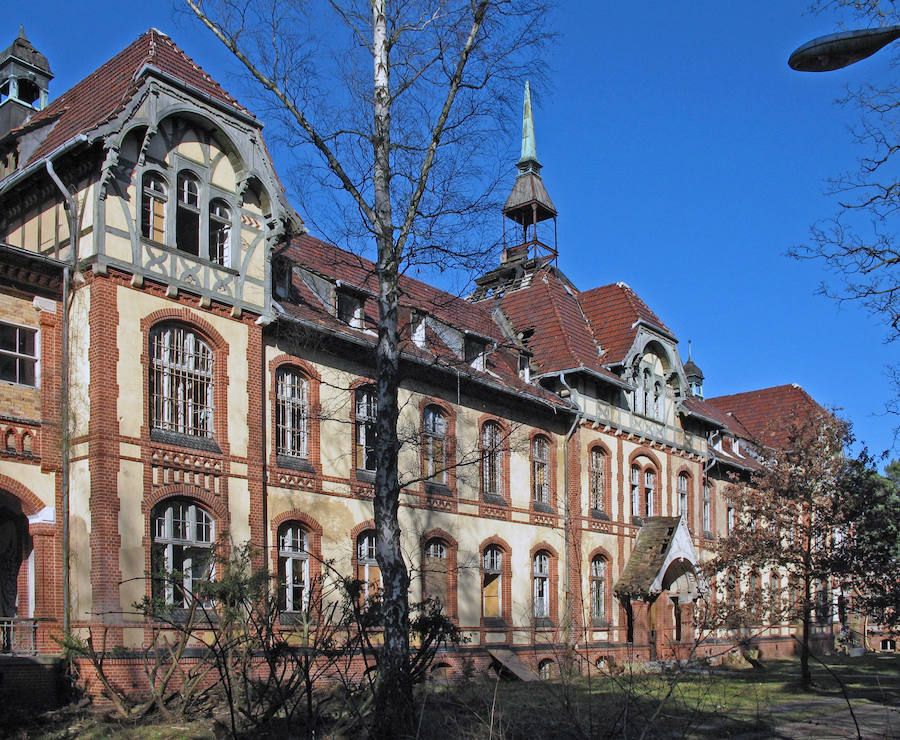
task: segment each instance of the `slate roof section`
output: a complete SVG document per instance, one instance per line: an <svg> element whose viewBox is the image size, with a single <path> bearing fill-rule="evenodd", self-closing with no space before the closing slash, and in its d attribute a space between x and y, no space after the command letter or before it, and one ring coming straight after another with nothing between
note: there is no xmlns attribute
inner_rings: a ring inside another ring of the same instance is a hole
<svg viewBox="0 0 900 740"><path fill-rule="evenodd" d="M626 283L620 282L579 293L578 300L598 342L604 351L603 362L607 365L622 363L637 337L638 322L644 322L668 335L673 336L671 331L635 292Z"/></svg>
<svg viewBox="0 0 900 740"><path fill-rule="evenodd" d="M788 384L769 388L706 399L706 403L733 415L748 429L754 438L766 445L775 448L782 448L787 442L789 429L794 420L805 416L812 412L822 413L823 409L803 388L796 384Z"/></svg>
<svg viewBox="0 0 900 740"><path fill-rule="evenodd" d="M617 594L632 596L637 595L646 596L649 592L652 584L664 563L675 536L680 521L680 517L649 517L644 519L632 552L625 567L614 589Z"/></svg>
<svg viewBox="0 0 900 740"><path fill-rule="evenodd" d="M488 304L474 304L409 277L401 276L400 282L402 291L400 319L401 351L407 356L429 365L450 369L476 381L527 396L546 405L569 409L572 405L536 384L524 382L518 375L517 346L491 317ZM374 332L377 309L374 298L378 292L373 262L308 235L296 236L279 254L297 266L324 277L334 284L338 281L352 289L368 294L364 307L367 331L351 327L337 319L297 274L292 275L292 300L280 300L279 305L287 315L318 326L327 331L373 347L377 338ZM460 331L467 331L496 343L498 348L486 356L486 371L479 371L463 363L447 345L429 328L426 332L426 349L418 347L410 339L409 315L411 309L417 309Z"/></svg>
<svg viewBox="0 0 900 740"><path fill-rule="evenodd" d="M121 112L140 86L141 70L146 66L154 67L245 116L253 116L192 60L166 35L155 29L150 29L96 70L34 115L22 126L12 131L13 136L47 126L49 131L24 166L37 161L79 134L89 133Z"/></svg>

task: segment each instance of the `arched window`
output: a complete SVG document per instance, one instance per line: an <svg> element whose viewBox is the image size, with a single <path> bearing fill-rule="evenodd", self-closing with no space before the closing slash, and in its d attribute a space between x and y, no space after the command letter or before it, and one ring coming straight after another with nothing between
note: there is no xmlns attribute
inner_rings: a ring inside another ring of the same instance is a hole
<svg viewBox="0 0 900 740"><path fill-rule="evenodd" d="M381 574L376 558L376 535L374 530L366 530L357 537L357 578L362 584L362 595L367 603L381 590Z"/></svg>
<svg viewBox="0 0 900 740"><path fill-rule="evenodd" d="M689 475L683 472L678 475L677 482L678 508L678 514L683 517L688 518Z"/></svg>
<svg viewBox="0 0 900 740"><path fill-rule="evenodd" d="M602 512L605 510L605 502L607 483L606 467L607 463L607 457L604 451L598 447L594 447L590 449L589 464L589 476L590 508L595 511Z"/></svg>
<svg viewBox="0 0 900 740"><path fill-rule="evenodd" d="M276 454L285 456L304 459L308 459L308 425L309 421L308 380L294 368L280 368L276 375Z"/></svg>
<svg viewBox="0 0 900 740"><path fill-rule="evenodd" d="M157 172L145 172L142 178L141 229L142 237L158 242L164 242L166 238L165 215L167 196L167 187L165 179Z"/></svg>
<svg viewBox="0 0 900 740"><path fill-rule="evenodd" d="M151 334L151 381L150 385L151 401L151 425L154 429L201 437L213 437L213 354L209 345L190 329L175 324L156 328Z"/></svg>
<svg viewBox="0 0 900 740"><path fill-rule="evenodd" d="M630 472L631 503L632 513L632 517L640 517L640 480L641 470L637 465L631 467Z"/></svg>
<svg viewBox="0 0 900 740"><path fill-rule="evenodd" d="M487 546L483 554L483 584L482 588L483 616L487 618L500 618L502 614L502 588L503 552L498 546Z"/></svg>
<svg viewBox="0 0 900 740"><path fill-rule="evenodd" d="M711 536L711 506L710 487L708 479L704 478L703 484L702 514L704 535L708 537Z"/></svg>
<svg viewBox="0 0 900 740"><path fill-rule="evenodd" d="M227 267L231 261L231 239L232 217L231 209L223 199L214 199L209 203L208 246L208 260Z"/></svg>
<svg viewBox="0 0 900 740"><path fill-rule="evenodd" d="M423 553L423 579L424 593L427 598L437 599L443 606L447 608L449 591L448 584L448 577L449 573L447 564L448 556L447 546L443 541L437 538L432 538L426 543Z"/></svg>
<svg viewBox="0 0 900 740"><path fill-rule="evenodd" d="M544 435L538 435L533 438L531 446L532 479L533 499L536 504L550 505L549 441Z"/></svg>
<svg viewBox="0 0 900 740"><path fill-rule="evenodd" d="M502 496L502 465L500 448L501 442L501 430L499 424L489 420L483 425L481 437L482 457L482 493L486 496Z"/></svg>
<svg viewBox="0 0 900 740"><path fill-rule="evenodd" d="M289 522L280 527L278 537L279 606L282 610L292 612L304 610L308 606L309 569L308 533L298 522Z"/></svg>
<svg viewBox="0 0 900 740"><path fill-rule="evenodd" d="M371 385L365 385L356 389L355 394L355 461L356 469L372 472L376 470L375 451L375 426L377 407L377 399L375 387Z"/></svg>
<svg viewBox="0 0 900 740"><path fill-rule="evenodd" d="M606 599L607 577L607 562L603 557L598 555L591 560L590 575L591 617L595 623L600 622L606 619Z"/></svg>
<svg viewBox="0 0 900 740"><path fill-rule="evenodd" d="M447 419L438 407L431 405L425 408L423 419L423 452L424 476L435 483L446 484L447 477L446 464Z"/></svg>
<svg viewBox="0 0 900 740"><path fill-rule="evenodd" d="M182 251L199 256L200 252L200 187L198 178L187 170L182 170L177 177L176 244L177 248Z"/></svg>
<svg viewBox="0 0 900 740"><path fill-rule="evenodd" d="M656 476L656 472L651 469L644 470L644 512L647 517L654 516L655 510Z"/></svg>
<svg viewBox="0 0 900 740"><path fill-rule="evenodd" d="M184 499L169 499L156 506L151 514L152 528L151 569L154 598L162 600L167 604L180 608L188 608L196 595L199 585L212 577L214 564L213 557L214 525L212 518L203 508L191 501Z"/></svg>
<svg viewBox="0 0 900 740"><path fill-rule="evenodd" d="M549 617L550 611L550 555L544 551L540 551L534 556L533 563L533 611L535 619L545 619Z"/></svg>
<svg viewBox="0 0 900 740"><path fill-rule="evenodd" d="M552 678L554 665L554 661L548 658L541 661L538 668L538 673L541 680L548 680Z"/></svg>

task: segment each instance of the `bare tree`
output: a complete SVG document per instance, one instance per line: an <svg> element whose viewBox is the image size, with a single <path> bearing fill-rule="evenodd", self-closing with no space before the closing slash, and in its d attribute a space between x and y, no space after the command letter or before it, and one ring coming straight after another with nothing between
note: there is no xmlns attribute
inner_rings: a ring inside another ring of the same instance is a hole
<svg viewBox="0 0 900 740"><path fill-rule="evenodd" d="M780 622L783 613L798 617L802 625L801 654L801 682L804 687L810 686L809 656L814 616L824 620L830 615L828 589L834 569L835 532L841 521L840 513L843 502L846 460L844 450L850 435L845 423L825 410L810 410L789 423L778 449L767 451L761 470L749 480L735 482L724 494L735 514L729 514L729 533L720 543L716 557L707 564L708 575L724 577L726 601L739 608L739 584L743 581L747 587L744 602L745 624L760 624L764 612L768 612L770 621ZM785 599L768 598L762 582L765 572L787 576L789 585ZM737 617L741 612L735 608L732 613Z"/></svg>
<svg viewBox="0 0 900 740"><path fill-rule="evenodd" d="M895 218L900 204L900 184L895 173L900 149L900 119L896 116L900 105L900 88L895 62L889 69L890 80L883 82L873 81L848 90L841 104L858 110L860 122L853 131L854 138L865 151L856 168L829 181L830 191L838 200L837 214L812 227L810 243L788 250L796 258L822 260L837 276L836 283L822 286L821 293L837 299L858 301L889 326L888 340L900 338L900 245ZM881 0L817 0L812 7L819 12L836 11L847 14L856 25L877 27L900 23L900 10L895 3Z"/></svg>
<svg viewBox="0 0 900 740"><path fill-rule="evenodd" d="M310 155L317 159L316 188L341 192L345 234L374 243L379 307L375 378L377 391L374 511L378 559L384 583L384 643L378 660L379 682L376 709L384 736L398 736L407 728L410 697L408 574L400 551L398 453L399 326L400 274L412 264L468 265L484 251L472 239L478 232L470 227L487 204L483 193L472 199L469 188L484 181L478 158L497 144L493 134L503 122L511 83L521 84L526 69L534 70L533 55L548 37L543 30L548 8L539 0L329 0L302 2L287 0L184 0L192 12L228 48L266 92L284 136L301 158Z"/></svg>

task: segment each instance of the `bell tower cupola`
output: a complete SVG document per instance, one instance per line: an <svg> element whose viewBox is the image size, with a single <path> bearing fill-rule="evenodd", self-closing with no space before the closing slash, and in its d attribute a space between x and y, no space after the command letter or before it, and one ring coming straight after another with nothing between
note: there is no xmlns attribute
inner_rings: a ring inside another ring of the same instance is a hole
<svg viewBox="0 0 900 740"><path fill-rule="evenodd" d="M9 47L0 54L0 136L21 125L29 118L32 113L46 107L49 101L49 82L53 77L46 57L35 49L25 35L24 27L20 27L18 36Z"/></svg>
<svg viewBox="0 0 900 740"><path fill-rule="evenodd" d="M504 224L504 246L502 262L518 262L532 258L555 260L557 256L556 223L557 212L540 176L541 166L537 158L530 88L527 81L525 87L523 115L521 155L517 163L518 173L512 190L503 208ZM513 232L513 237L508 242L506 232L506 218L516 223L517 227ZM538 226L549 219L553 220L552 234L545 228Z"/></svg>
<svg viewBox="0 0 900 740"><path fill-rule="evenodd" d="M689 340L689 358L683 367L688 384L689 392L692 397L703 400L703 384L704 376L700 368L692 359L691 345Z"/></svg>

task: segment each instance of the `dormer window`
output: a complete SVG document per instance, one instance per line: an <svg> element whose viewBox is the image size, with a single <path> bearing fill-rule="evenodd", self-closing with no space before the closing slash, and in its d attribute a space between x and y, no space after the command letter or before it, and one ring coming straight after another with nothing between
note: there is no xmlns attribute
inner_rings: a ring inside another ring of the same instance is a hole
<svg viewBox="0 0 900 740"><path fill-rule="evenodd" d="M181 171L178 175L177 184L176 245L179 250L199 256L200 209L199 188L199 182L193 174L187 171Z"/></svg>
<svg viewBox="0 0 900 740"><path fill-rule="evenodd" d="M360 329L364 328L363 300L361 296L343 289L338 289L336 297L336 302L337 318L343 323L354 328Z"/></svg>
<svg viewBox="0 0 900 740"><path fill-rule="evenodd" d="M464 339L464 359L465 363L478 370L484 370L485 364L485 358L487 347L487 342L482 338L470 335L466 335Z"/></svg>
<svg viewBox="0 0 900 740"><path fill-rule="evenodd" d="M530 382L530 358L522 352L518 356L518 374L520 378L526 382Z"/></svg>

